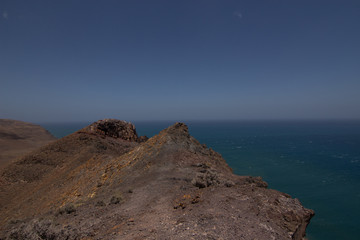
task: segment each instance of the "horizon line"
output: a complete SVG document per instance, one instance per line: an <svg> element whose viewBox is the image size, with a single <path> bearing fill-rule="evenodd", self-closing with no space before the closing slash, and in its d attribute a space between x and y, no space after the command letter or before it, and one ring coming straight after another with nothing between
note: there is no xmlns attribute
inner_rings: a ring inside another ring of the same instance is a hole
<svg viewBox="0 0 360 240"><path fill-rule="evenodd" d="M243 119L159 119L143 120L145 119L137 120L133 120L114 118L101 118L103 119L91 120L76 120L54 121L32 121L31 123L39 124L40 123L44 124L57 123L64 123L62 124L71 123L92 123L104 119L115 119L122 120L128 122L134 123L149 122L188 122L356 122L360 121L360 118L297 118L299 119L291 118L275 118L277 119L269 118L265 118ZM22 119L17 121L23 121ZM29 122L28 120L23 122ZM15 120L13 119L7 119L10 120Z"/></svg>

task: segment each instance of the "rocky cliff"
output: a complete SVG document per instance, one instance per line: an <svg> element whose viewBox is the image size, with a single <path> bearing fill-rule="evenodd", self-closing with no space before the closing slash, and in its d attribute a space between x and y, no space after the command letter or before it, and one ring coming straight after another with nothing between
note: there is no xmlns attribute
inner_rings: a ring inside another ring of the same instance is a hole
<svg viewBox="0 0 360 240"><path fill-rule="evenodd" d="M303 239L307 225L314 214L312 210L305 209L298 200L275 190L267 189L267 184L258 177L238 176L233 173L221 155L201 144L189 134L187 126L181 123L176 123L148 140L137 136L135 128L132 124L117 120L102 120L20 158L1 172L0 185L0 231L3 239L265 239Z"/></svg>

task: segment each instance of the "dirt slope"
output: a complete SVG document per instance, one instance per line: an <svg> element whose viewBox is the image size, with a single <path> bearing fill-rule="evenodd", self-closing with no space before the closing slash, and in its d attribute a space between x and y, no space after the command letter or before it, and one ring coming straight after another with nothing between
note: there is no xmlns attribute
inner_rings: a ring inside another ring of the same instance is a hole
<svg viewBox="0 0 360 240"><path fill-rule="evenodd" d="M259 178L234 175L221 155L206 147L190 136L186 125L178 123L164 130L148 140L138 137L132 124L116 120L103 120L44 147L20 159L6 168L1 174L0 187L0 221L2 238L9 239L195 239L303 239L306 227L314 213L310 210L304 208L297 199L292 199L289 195L273 190L267 189L267 184Z"/></svg>
<svg viewBox="0 0 360 240"><path fill-rule="evenodd" d="M20 156L30 152L55 140L55 137L43 128L37 125L20 121L5 119L0 119L0 168L5 166L6 164Z"/></svg>

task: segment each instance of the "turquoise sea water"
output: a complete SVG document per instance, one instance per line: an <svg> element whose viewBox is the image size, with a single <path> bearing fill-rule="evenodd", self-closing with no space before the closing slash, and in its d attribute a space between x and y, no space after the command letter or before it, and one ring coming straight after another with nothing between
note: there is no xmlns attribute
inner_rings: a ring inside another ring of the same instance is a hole
<svg viewBox="0 0 360 240"><path fill-rule="evenodd" d="M360 121L345 121L341 122L327 121L308 122L283 121L231 122L187 122L191 134L201 142L221 153L236 174L243 175L262 176L265 181L269 183L269 187L289 194L299 199L305 207L315 210L316 216L312 219L307 231L307 237L311 240L343 239L360 240ZM87 123L60 123L56 124L41 124L57 137L62 137L89 124ZM139 135L153 136L174 122L135 122L136 127Z"/></svg>

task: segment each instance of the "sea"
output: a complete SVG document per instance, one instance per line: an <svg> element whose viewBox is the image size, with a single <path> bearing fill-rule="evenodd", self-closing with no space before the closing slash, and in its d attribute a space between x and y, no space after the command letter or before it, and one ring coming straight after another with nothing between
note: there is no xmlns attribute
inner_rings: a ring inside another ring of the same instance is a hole
<svg viewBox="0 0 360 240"><path fill-rule="evenodd" d="M186 123L192 136L221 154L236 174L241 175L260 176L269 184L269 188L275 189L289 194L294 198L298 198L304 206L315 211L315 215L307 229L307 239L312 240L327 240L331 239L360 240L360 121L332 121L190 121ZM90 123L39 123L59 139L89 124ZM134 122L139 136L144 135L151 137L175 122L157 121L159 122Z"/></svg>

